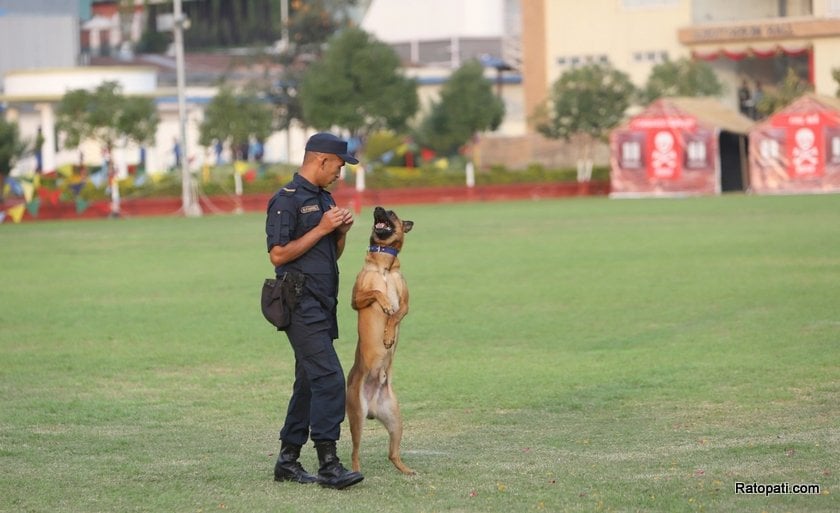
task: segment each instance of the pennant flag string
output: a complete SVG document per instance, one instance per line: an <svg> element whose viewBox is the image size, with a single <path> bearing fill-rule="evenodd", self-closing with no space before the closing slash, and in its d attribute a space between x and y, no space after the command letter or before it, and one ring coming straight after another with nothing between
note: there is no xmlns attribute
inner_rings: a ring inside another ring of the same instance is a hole
<svg viewBox="0 0 840 513"><path fill-rule="evenodd" d="M12 207L7 210L8 215L11 217L14 223L20 223L25 211L25 204L19 204L13 207Z"/></svg>

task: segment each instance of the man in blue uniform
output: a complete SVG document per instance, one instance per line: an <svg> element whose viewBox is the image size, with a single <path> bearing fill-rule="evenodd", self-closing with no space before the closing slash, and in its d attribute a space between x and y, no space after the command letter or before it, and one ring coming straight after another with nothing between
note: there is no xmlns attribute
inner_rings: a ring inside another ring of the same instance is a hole
<svg viewBox="0 0 840 513"><path fill-rule="evenodd" d="M317 482L326 487L344 489L363 480L362 473L349 471L341 464L336 454L336 442L340 436L340 425L345 417L345 377L332 343L338 336L336 313L338 286L338 260L344 249L346 235L354 221L351 210L337 207L331 195L325 188L335 181L344 163L357 164L358 160L348 154L346 142L329 133L317 133L308 140L302 166L294 178L272 197L268 205L266 224L267 248L278 279L289 277L304 281L286 333L295 355L295 381L284 424L280 432L281 448L275 468L275 481ZM317 478L306 472L298 461L301 447L312 438L318 454L320 467Z"/></svg>

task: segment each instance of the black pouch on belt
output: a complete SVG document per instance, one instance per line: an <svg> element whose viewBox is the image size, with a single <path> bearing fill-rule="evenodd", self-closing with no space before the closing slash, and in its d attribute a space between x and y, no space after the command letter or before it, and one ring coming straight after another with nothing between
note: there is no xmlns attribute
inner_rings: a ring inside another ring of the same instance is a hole
<svg viewBox="0 0 840 513"><path fill-rule="evenodd" d="M261 309L265 319L279 330L285 330L289 325L292 313L303 290L304 274L288 272L278 279L266 279L263 284L261 294Z"/></svg>

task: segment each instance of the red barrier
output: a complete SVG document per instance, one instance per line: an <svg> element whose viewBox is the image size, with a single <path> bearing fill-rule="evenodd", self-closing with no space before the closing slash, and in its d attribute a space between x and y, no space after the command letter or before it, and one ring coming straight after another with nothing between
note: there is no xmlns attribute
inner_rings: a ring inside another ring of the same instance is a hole
<svg viewBox="0 0 840 513"><path fill-rule="evenodd" d="M504 201L530 199L534 200L578 196L604 196L610 193L610 181L596 181L587 183L543 183L476 186L471 189L465 186L404 188L398 189L370 189L360 193L351 186L339 184L331 191L337 204L360 211L362 206L470 202ZM36 218L26 211L21 221L67 219L99 219L108 217L110 210L110 200L92 201L83 212L77 214L77 206L74 202L42 203ZM246 212L264 212L272 193L242 195L238 200L234 195L201 197L200 202L204 214L225 214L237 212L237 207ZM124 197L121 202L121 217L150 216L166 216L181 215L181 197L129 198ZM17 204L7 200L4 209L13 208ZM7 218L5 222L12 222Z"/></svg>

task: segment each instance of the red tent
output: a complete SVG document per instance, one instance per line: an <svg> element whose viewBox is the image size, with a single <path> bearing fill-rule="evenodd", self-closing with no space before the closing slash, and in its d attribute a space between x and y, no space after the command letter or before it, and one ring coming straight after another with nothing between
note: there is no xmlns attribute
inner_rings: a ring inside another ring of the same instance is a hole
<svg viewBox="0 0 840 513"><path fill-rule="evenodd" d="M751 190L758 194L840 192L840 100L813 94L806 94L753 128L750 134L750 178Z"/></svg>
<svg viewBox="0 0 840 513"><path fill-rule="evenodd" d="M747 135L753 124L752 120L725 106L715 98L661 98L611 132L610 136L611 158L611 197L714 195L723 191L744 190L746 181Z"/></svg>

